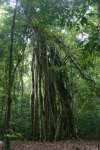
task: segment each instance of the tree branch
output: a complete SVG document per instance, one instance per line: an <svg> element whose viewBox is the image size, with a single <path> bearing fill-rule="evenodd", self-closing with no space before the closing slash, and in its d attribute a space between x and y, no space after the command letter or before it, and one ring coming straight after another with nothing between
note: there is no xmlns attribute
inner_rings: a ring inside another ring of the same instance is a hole
<svg viewBox="0 0 100 150"><path fill-rule="evenodd" d="M55 40L55 41L59 46L59 47L64 49L66 51L67 49L67 56L68 56L70 60L73 64L75 67L79 72L82 78L86 79L86 80L90 81L95 84L95 82L89 75L85 75L87 74L83 72L80 66L80 65L76 59L70 51L71 51L70 46L69 48L66 44L65 45L63 41L56 37Z"/></svg>

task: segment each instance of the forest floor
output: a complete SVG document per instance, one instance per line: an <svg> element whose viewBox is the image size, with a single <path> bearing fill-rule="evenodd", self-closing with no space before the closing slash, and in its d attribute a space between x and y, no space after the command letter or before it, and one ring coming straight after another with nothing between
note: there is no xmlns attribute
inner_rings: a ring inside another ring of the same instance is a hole
<svg viewBox="0 0 100 150"><path fill-rule="evenodd" d="M84 140L86 141L82 140L78 141L74 140L67 140L69 141L54 142L46 142L42 143L40 142L17 142L19 141L15 142L12 142L11 144L12 150L100 150L100 141L90 141Z"/></svg>

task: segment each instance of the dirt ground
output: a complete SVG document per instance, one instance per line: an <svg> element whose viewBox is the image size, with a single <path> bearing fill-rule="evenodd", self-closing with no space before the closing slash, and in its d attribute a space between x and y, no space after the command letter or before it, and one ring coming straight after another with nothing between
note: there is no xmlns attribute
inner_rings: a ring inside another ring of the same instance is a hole
<svg viewBox="0 0 100 150"><path fill-rule="evenodd" d="M49 143L51 142L42 142L44 143L38 142L17 142L19 141L15 142L12 142L11 144L12 150L100 150L100 141L84 141L82 140L78 141L72 140L68 140L70 141L53 142Z"/></svg>

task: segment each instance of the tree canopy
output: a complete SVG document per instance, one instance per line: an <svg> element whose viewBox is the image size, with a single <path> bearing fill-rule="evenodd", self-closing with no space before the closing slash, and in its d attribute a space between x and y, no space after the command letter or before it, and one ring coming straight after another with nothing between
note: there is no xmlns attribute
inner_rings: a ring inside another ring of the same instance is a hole
<svg viewBox="0 0 100 150"><path fill-rule="evenodd" d="M0 126L0 138L6 139L7 147L9 147L9 139L29 139L45 141L61 140L65 139L81 137L84 138L100 138L100 129L99 125L100 119L100 103L99 99L100 95L100 62L99 58L100 54L100 6L99 1L71 0L29 0L31 1L23 0L2 0L0 3L0 119L1 117Z"/></svg>

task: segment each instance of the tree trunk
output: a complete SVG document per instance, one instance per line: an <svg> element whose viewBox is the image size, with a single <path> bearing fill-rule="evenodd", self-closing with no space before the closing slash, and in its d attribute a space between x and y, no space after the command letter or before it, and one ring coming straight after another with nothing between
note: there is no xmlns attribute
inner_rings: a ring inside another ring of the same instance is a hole
<svg viewBox="0 0 100 150"><path fill-rule="evenodd" d="M58 67L62 65L63 65L60 59L61 59L58 53L53 49L51 50L52 46L48 44L48 42L43 34L37 30L35 32L35 40L36 40L33 46L33 53L34 55L32 61L32 94L31 98L32 126L32 132L34 139L45 141L64 139L73 137L75 133L74 132L74 122L72 110L71 105L72 100L69 91L69 83L67 83L66 78L67 74L64 72L63 74L61 71L58 73L55 71L51 69L54 65ZM53 51L55 56L52 56Z"/></svg>
<svg viewBox="0 0 100 150"><path fill-rule="evenodd" d="M9 133L10 129L11 112L12 97L11 95L12 89L12 85L13 85L12 81L12 77L13 63L13 51L14 37L15 27L16 13L17 6L17 2L16 0L16 5L14 9L12 24L11 31L11 42L10 40L11 44L10 42L9 56L8 71L8 80L7 95L6 109L6 113L5 118L6 116L5 121L5 134ZM7 137L5 140L5 148L6 150L10 150L10 145L9 140Z"/></svg>

